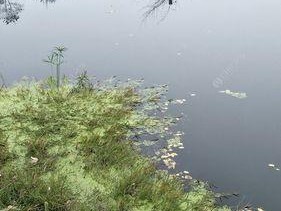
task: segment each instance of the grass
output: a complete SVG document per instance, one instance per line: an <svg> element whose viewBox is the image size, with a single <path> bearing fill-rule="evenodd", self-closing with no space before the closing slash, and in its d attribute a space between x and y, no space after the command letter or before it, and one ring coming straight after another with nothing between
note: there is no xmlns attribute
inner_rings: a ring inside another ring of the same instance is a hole
<svg viewBox="0 0 281 211"><path fill-rule="evenodd" d="M164 134L167 127L172 124L174 119L152 114L155 110L161 108L161 100L166 87L140 88L140 84L136 82L120 83L116 81L110 82L97 82L92 84L86 74L81 74L75 83L64 79L59 89L56 88L56 80L51 78L47 80L36 82L27 80L9 88L2 88L0 94L0 210L39 210L110 211L150 211L154 210L167 211L193 210L204 211L216 211L229 210L225 208L219 208L216 204L214 193L207 189L203 183L190 184L188 193L184 191L182 182L165 171L157 170L155 160L141 155L140 150L135 143L140 141L139 136L146 134L153 136Z"/></svg>

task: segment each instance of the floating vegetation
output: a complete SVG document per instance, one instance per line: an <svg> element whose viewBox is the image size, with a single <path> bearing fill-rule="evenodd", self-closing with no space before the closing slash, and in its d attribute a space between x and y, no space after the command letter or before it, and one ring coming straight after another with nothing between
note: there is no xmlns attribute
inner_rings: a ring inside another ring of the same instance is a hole
<svg viewBox="0 0 281 211"><path fill-rule="evenodd" d="M197 95L195 93L191 93L190 96L193 97Z"/></svg>
<svg viewBox="0 0 281 211"><path fill-rule="evenodd" d="M176 167L176 163L175 158L178 154L176 151L184 148L181 139L181 135L182 137L183 133L179 131L174 134L173 133L173 137L167 140L167 146L164 148L162 148L155 152L155 153L157 160L161 160L168 169L175 169Z"/></svg>
<svg viewBox="0 0 281 211"><path fill-rule="evenodd" d="M175 176L181 179L188 180L192 180L193 179L189 172L187 171L181 171L183 172L176 173Z"/></svg>
<svg viewBox="0 0 281 211"><path fill-rule="evenodd" d="M243 92L233 92L229 90L224 90L226 91L219 91L219 93L223 93L236 98L242 99L247 98L247 94Z"/></svg>
<svg viewBox="0 0 281 211"><path fill-rule="evenodd" d="M186 101L186 99L176 99L174 100L170 100L170 103L175 104L184 104Z"/></svg>
<svg viewBox="0 0 281 211"><path fill-rule="evenodd" d="M268 167L269 167L277 171L280 171L280 168L274 164L270 163L269 165L268 163Z"/></svg>
<svg viewBox="0 0 281 211"><path fill-rule="evenodd" d="M148 145L151 149L151 144L163 141L163 146L158 151L158 158L169 168L176 168L174 158L178 155L175 150L183 146L180 132L171 133L170 129L176 122L175 118L164 115L160 111L166 101L164 95L167 89L166 85L148 88L141 88L141 82L130 80L124 83L115 79L111 79L103 82L91 80L86 74L81 74L75 82L65 78L57 90L57 80L52 77L44 81L26 80L10 88L1 88L0 96L0 210L58 210L67 211L90 210L101 210L108 211L115 210L150 211L157 210L168 211L172 210L183 211L197 210L212 211L230 211L225 207L221 208L216 203L215 194L206 188L204 183L193 183L189 185L189 191L185 192L181 181L172 177L165 171L156 169L155 161L141 154L136 143L142 143ZM186 180L191 178L186 171L183 175Z"/></svg>

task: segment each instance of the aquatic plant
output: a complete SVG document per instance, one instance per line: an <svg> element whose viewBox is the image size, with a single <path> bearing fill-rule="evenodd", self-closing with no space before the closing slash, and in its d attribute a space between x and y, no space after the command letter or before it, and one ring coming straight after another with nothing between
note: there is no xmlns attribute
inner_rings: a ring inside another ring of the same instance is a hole
<svg viewBox="0 0 281 211"><path fill-rule="evenodd" d="M55 66L56 70L56 74L57 88L61 87L60 86L60 71L61 65L62 65L64 61L63 62L64 57L64 53L67 49L66 47L62 46L58 46L53 49L53 50L46 60L42 60L47 63L48 63L52 66Z"/></svg>
<svg viewBox="0 0 281 211"><path fill-rule="evenodd" d="M219 93L223 93L236 98L241 99L247 98L247 94L243 92L235 92L228 90L224 90L226 91L219 91Z"/></svg>
<svg viewBox="0 0 281 211"><path fill-rule="evenodd" d="M164 211L179 210L220 211L229 209L217 207L214 193L207 189L203 183L193 183L189 185L189 192L183 191L183 184L173 176L164 171L157 169L154 161L140 154L138 148L135 143L144 141L139 138L145 135L153 137L158 134L160 138L174 122L172 117L153 115L157 109L161 111L166 105L161 103L166 86L141 88L141 81L130 81L122 83L114 79L103 82L92 82L84 73L74 82L68 79L63 80L59 90L56 89L56 81L51 78L44 81L25 81L13 87L0 89L0 210L74 210L117 211L121 210L136 211L146 211L159 210ZM177 141L169 140L170 147L177 145Z"/></svg>

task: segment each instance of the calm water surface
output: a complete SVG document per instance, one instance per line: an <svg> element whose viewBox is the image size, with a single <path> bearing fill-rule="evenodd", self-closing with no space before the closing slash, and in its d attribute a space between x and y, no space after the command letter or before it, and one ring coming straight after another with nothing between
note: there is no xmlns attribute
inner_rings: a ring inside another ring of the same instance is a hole
<svg viewBox="0 0 281 211"><path fill-rule="evenodd" d="M53 46L62 44L68 47L67 60L63 68L64 73L72 75L85 68L90 73L102 78L117 75L121 77L144 78L148 84L157 84L168 83L171 88L170 95L180 98L186 98L187 102L181 109L187 116L180 126L185 132L185 148L179 156L179 168L189 170L195 178L206 180L218 186L220 191L242 193L239 201L243 204L248 202L271 211L281 211L281 173L266 166L270 163L281 165L281 27L281 0L237 0L233 1L223 0L180 0L170 11L166 19L159 23L164 16L168 5L164 5L154 16L142 21L148 2L141 0L58 0L54 3L45 4L37 0L17 1L24 9L18 13L18 21L8 24L0 23L0 71L10 83L24 76L35 76L39 78L51 74L50 68L42 62ZM241 100L217 92L227 89L246 92L249 98ZM190 97L193 92L196 96Z"/></svg>

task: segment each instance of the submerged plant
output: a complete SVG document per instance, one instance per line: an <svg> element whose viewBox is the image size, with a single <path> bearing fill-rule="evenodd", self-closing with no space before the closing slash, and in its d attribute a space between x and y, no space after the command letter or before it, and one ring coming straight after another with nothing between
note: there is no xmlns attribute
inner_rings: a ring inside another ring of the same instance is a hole
<svg viewBox="0 0 281 211"><path fill-rule="evenodd" d="M60 86L60 71L61 65L62 65L64 61L63 62L64 57L64 53L67 49L66 47L62 46L58 46L53 49L53 50L46 60L44 60L44 62L48 63L52 66L55 66L56 70L56 74L57 88L61 87Z"/></svg>

